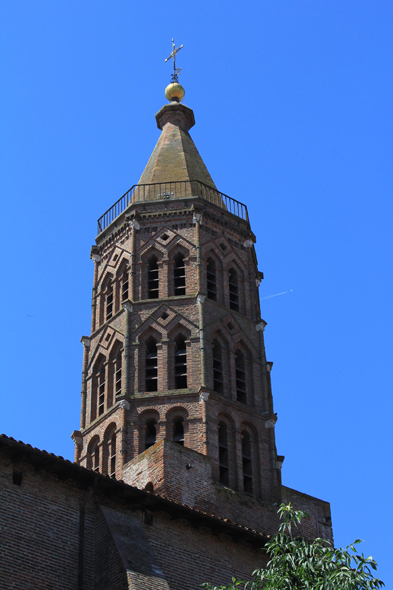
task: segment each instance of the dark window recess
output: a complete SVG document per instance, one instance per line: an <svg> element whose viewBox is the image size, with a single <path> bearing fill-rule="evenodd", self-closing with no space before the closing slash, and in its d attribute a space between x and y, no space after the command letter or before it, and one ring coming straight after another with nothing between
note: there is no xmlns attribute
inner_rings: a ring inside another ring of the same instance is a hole
<svg viewBox="0 0 393 590"><path fill-rule="evenodd" d="M252 466L252 459L251 440L250 435L247 431L243 431L242 436L242 451L243 473L243 480L244 492L249 495L253 495L253 489Z"/></svg>
<svg viewBox="0 0 393 590"><path fill-rule="evenodd" d="M234 328L233 324L230 322L228 322L227 327L230 329L228 330L233 330Z"/></svg>
<svg viewBox="0 0 393 590"><path fill-rule="evenodd" d="M236 383L237 399L239 402L246 403L247 401L246 377L245 368L245 362L243 353L241 351L237 351L235 360L236 372Z"/></svg>
<svg viewBox="0 0 393 590"><path fill-rule="evenodd" d="M115 365L115 395L119 395L121 394L122 372L122 357L121 352L119 352L116 358Z"/></svg>
<svg viewBox="0 0 393 590"><path fill-rule="evenodd" d="M112 285L108 285L106 292L106 320L112 319L111 318L113 314L113 289Z"/></svg>
<svg viewBox="0 0 393 590"><path fill-rule="evenodd" d="M238 280L237 273L232 267L229 271L229 290L230 308L236 311L239 311L239 299Z"/></svg>
<svg viewBox="0 0 393 590"><path fill-rule="evenodd" d="M106 378L105 373L105 368L106 367L102 366L98 377L98 414L99 416L103 414L105 409L105 382Z"/></svg>
<svg viewBox="0 0 393 590"><path fill-rule="evenodd" d="M110 477L115 478L116 474L116 435L114 432L110 440L110 447L109 458L110 466L109 473Z"/></svg>
<svg viewBox="0 0 393 590"><path fill-rule="evenodd" d="M180 252L174 258L174 296L182 295L186 295L186 281L185 270L184 257Z"/></svg>
<svg viewBox="0 0 393 590"><path fill-rule="evenodd" d="M183 335L179 335L175 340L175 389L182 389L187 388L187 360L185 339Z"/></svg>
<svg viewBox="0 0 393 590"><path fill-rule="evenodd" d="M161 236L161 240L165 242L166 241L169 239L169 235L165 233Z"/></svg>
<svg viewBox="0 0 393 590"><path fill-rule="evenodd" d="M174 419L173 424L173 441L178 443L184 446L184 433L183 418L179 417Z"/></svg>
<svg viewBox="0 0 393 590"><path fill-rule="evenodd" d="M156 421L153 419L151 419L146 422L145 429L145 450L149 448L155 444L156 442Z"/></svg>
<svg viewBox="0 0 393 590"><path fill-rule="evenodd" d="M163 312L161 316L161 320L162 319L165 321L169 316L170 315L166 312Z"/></svg>
<svg viewBox="0 0 393 590"><path fill-rule="evenodd" d="M153 255L149 258L148 263L149 266L148 271L148 299L154 299L159 298L159 276L158 261L157 257Z"/></svg>
<svg viewBox="0 0 393 590"><path fill-rule="evenodd" d="M157 366L158 368L157 359L157 344L156 340L151 336L146 342L145 374L145 391L150 392L157 391Z"/></svg>
<svg viewBox="0 0 393 590"><path fill-rule="evenodd" d="M99 454L99 450L98 443L93 450L92 453L92 457L93 471L98 472L99 472L99 458L100 460Z"/></svg>
<svg viewBox="0 0 393 590"><path fill-rule="evenodd" d="M220 247L224 252L227 248L227 247L224 243L222 243L221 242Z"/></svg>
<svg viewBox="0 0 393 590"><path fill-rule="evenodd" d="M13 471L12 480L13 484L19 486L19 488L22 484L23 479L23 475L21 471L14 469Z"/></svg>
<svg viewBox="0 0 393 590"><path fill-rule="evenodd" d="M215 262L211 257L207 261L207 297L212 300L216 301L217 297L216 280L216 267Z"/></svg>
<svg viewBox="0 0 393 590"><path fill-rule="evenodd" d="M126 270L123 272L122 279L122 294L121 298L123 302L124 301L128 300L129 294L129 278L128 273Z"/></svg>
<svg viewBox="0 0 393 590"><path fill-rule="evenodd" d="M219 454L219 471L220 483L225 485L229 485L229 474L228 451L228 442L227 427L224 422L220 422L218 430Z"/></svg>
<svg viewBox="0 0 393 590"><path fill-rule="evenodd" d="M213 340L213 371L214 391L222 394L224 390L223 381L222 353L221 345L217 340Z"/></svg>

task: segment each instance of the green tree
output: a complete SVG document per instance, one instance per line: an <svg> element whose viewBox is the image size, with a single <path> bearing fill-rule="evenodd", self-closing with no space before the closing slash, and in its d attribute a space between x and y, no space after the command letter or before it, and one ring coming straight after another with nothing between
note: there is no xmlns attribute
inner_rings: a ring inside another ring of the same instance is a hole
<svg viewBox="0 0 393 590"><path fill-rule="evenodd" d="M229 586L216 586L206 583L201 586L207 590L239 590L243 588L250 590L366 590L382 588L385 584L380 580L374 577L372 571L377 569L377 565L371 556L365 557L357 553L356 547L361 541L357 540L345 549L335 549L329 541L319 538L311 542L303 538L294 536L294 530L304 517L308 516L305 512L294 510L291 505L282 504L277 512L283 521L280 525L277 533L265 546L270 559L265 569L258 569L253 572L253 579L249 582L240 581L234 578Z"/></svg>

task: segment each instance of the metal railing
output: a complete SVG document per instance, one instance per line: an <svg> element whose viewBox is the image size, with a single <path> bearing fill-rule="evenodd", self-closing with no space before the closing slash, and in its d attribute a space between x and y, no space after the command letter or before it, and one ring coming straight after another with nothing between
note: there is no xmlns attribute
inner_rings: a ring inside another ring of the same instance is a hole
<svg viewBox="0 0 393 590"><path fill-rule="evenodd" d="M177 181L175 182L143 184L134 185L110 208L98 219L98 234L108 227L130 204L138 202L147 202L180 198L185 197L200 197L213 204L220 207L242 219L248 222L248 214L246 205L210 187L199 181Z"/></svg>

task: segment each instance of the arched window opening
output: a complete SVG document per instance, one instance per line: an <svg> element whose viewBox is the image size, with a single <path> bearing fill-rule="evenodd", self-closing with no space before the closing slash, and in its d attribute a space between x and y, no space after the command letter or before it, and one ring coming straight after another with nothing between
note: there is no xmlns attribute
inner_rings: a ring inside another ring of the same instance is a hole
<svg viewBox="0 0 393 590"><path fill-rule="evenodd" d="M95 472L99 472L100 454L100 450L97 442L97 444L93 447L92 452L92 463L93 471Z"/></svg>
<svg viewBox="0 0 393 590"><path fill-rule="evenodd" d="M245 368L245 361L243 353L239 349L236 353L235 361L236 371L236 382L237 400L243 403L247 403L246 375Z"/></svg>
<svg viewBox="0 0 393 590"><path fill-rule="evenodd" d="M114 382L115 388L114 386L115 394L116 396L121 394L122 376L122 355L120 351L119 351L117 355L115 361Z"/></svg>
<svg viewBox="0 0 393 590"><path fill-rule="evenodd" d="M213 373L214 391L221 394L224 392L223 377L222 353L221 344L217 340L213 340Z"/></svg>
<svg viewBox="0 0 393 590"><path fill-rule="evenodd" d="M151 447L152 446L156 443L156 422L154 419L150 419L146 421L145 430L145 450Z"/></svg>
<svg viewBox="0 0 393 590"><path fill-rule="evenodd" d="M236 311L239 311L239 296L238 281L238 277L235 269L231 268L229 271L229 292L230 308Z"/></svg>
<svg viewBox="0 0 393 590"><path fill-rule="evenodd" d="M106 372L104 364L103 366L102 364L98 378L98 414L99 416L103 414L105 410L105 399L106 377Z"/></svg>
<svg viewBox="0 0 393 590"><path fill-rule="evenodd" d="M184 428L183 419L182 417L178 417L174 419L173 424L173 441L178 443L183 446L184 446Z"/></svg>
<svg viewBox="0 0 393 590"><path fill-rule="evenodd" d="M227 425L223 422L219 422L218 431L219 455L219 473L220 483L225 485L229 485L229 473L228 450L228 440Z"/></svg>
<svg viewBox="0 0 393 590"><path fill-rule="evenodd" d="M252 458L251 439L250 434L246 431L242 431L242 451L243 473L243 482L244 492L249 495L253 496L253 489L252 466Z"/></svg>
<svg viewBox="0 0 393 590"><path fill-rule="evenodd" d="M106 320L112 319L111 318L113 314L113 286L109 283L106 290L106 301L105 306L106 312Z"/></svg>
<svg viewBox="0 0 393 590"><path fill-rule="evenodd" d="M207 297L212 300L216 301L217 299L216 273L216 267L215 262L212 258L208 258L207 263Z"/></svg>
<svg viewBox="0 0 393 590"><path fill-rule="evenodd" d="M175 340L175 389L182 389L187 388L187 363L186 346L185 339L183 335L179 335Z"/></svg>
<svg viewBox="0 0 393 590"><path fill-rule="evenodd" d="M110 477L115 478L116 476L116 435L117 434L113 433L110 439L109 443L108 456L109 468L108 473Z"/></svg>
<svg viewBox="0 0 393 590"><path fill-rule="evenodd" d="M184 257L181 253L177 253L174 258L174 296L181 295L186 295L186 281L185 270Z"/></svg>
<svg viewBox="0 0 393 590"><path fill-rule="evenodd" d="M149 337L146 343L145 373L145 390L148 392L152 392L157 391L157 375L158 371L157 356L157 342L153 337Z"/></svg>
<svg viewBox="0 0 393 590"><path fill-rule="evenodd" d="M158 260L156 256L152 255L148 261L149 268L148 269L148 299L154 299L159 298L159 277Z"/></svg>
<svg viewBox="0 0 393 590"><path fill-rule="evenodd" d="M127 269L126 268L123 272L121 282L121 301L123 302L127 300L128 300L129 294L129 277Z"/></svg>

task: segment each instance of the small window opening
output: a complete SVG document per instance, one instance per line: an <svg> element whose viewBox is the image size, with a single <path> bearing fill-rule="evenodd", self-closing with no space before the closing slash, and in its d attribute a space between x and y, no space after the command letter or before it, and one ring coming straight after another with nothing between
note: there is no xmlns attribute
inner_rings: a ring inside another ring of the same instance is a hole
<svg viewBox="0 0 393 590"><path fill-rule="evenodd" d="M173 424L173 441L178 443L183 446L184 446L184 431L183 418L179 417L174 419Z"/></svg>
<svg viewBox="0 0 393 590"><path fill-rule="evenodd" d="M121 393L122 377L122 356L120 350L115 361L115 395L120 395Z"/></svg>
<svg viewBox="0 0 393 590"><path fill-rule="evenodd" d="M161 236L161 240L165 242L166 241L169 239L169 235L165 233Z"/></svg>
<svg viewBox="0 0 393 590"><path fill-rule="evenodd" d="M147 420L145 427L145 451L156 443L156 421L153 419L149 419L151 420Z"/></svg>
<svg viewBox="0 0 393 590"><path fill-rule="evenodd" d="M157 344L156 340L151 336L146 342L145 374L145 388L147 392L157 391L157 376L158 372L157 351Z"/></svg>
<svg viewBox="0 0 393 590"><path fill-rule="evenodd" d="M113 261L116 262L119 256L117 253L113 258Z"/></svg>
<svg viewBox="0 0 393 590"><path fill-rule="evenodd" d="M177 253L174 259L174 296L182 295L186 295L186 281L185 270L184 257L181 253Z"/></svg>
<svg viewBox="0 0 393 590"><path fill-rule="evenodd" d="M166 312L163 312L161 316L161 319L166 320L169 316L170 315Z"/></svg>
<svg viewBox="0 0 393 590"><path fill-rule="evenodd" d="M252 466L252 460L251 439L250 435L247 431L243 431L242 436L242 449L243 471L243 484L245 493L251 496L253 495L253 489Z"/></svg>
<svg viewBox="0 0 393 590"><path fill-rule="evenodd" d="M122 302L128 300L129 294L129 276L127 270L124 270L121 283L122 285L122 293L121 298Z"/></svg>
<svg viewBox="0 0 393 590"><path fill-rule="evenodd" d="M13 484L19 486L19 488L22 484L23 479L23 475L21 471L14 469L13 471L12 480Z"/></svg>
<svg viewBox="0 0 393 590"><path fill-rule="evenodd" d="M222 251L225 251L227 249L227 245L226 247L225 243L221 243L220 245L220 249L221 247Z"/></svg>
<svg viewBox="0 0 393 590"><path fill-rule="evenodd" d="M235 269L231 268L229 271L229 290L230 308L236 311L239 311L239 303L238 282L238 278Z"/></svg>
<svg viewBox="0 0 393 590"><path fill-rule="evenodd" d="M92 452L92 459L93 471L98 472L99 472L99 468L100 452L98 444L94 447L94 448Z"/></svg>
<svg viewBox="0 0 393 590"><path fill-rule="evenodd" d="M144 490L148 492L153 492L154 490L154 486L152 482L148 482L145 487Z"/></svg>
<svg viewBox="0 0 393 590"><path fill-rule="evenodd" d="M227 326L229 330L233 330L234 328L233 324L230 322L228 322Z"/></svg>
<svg viewBox="0 0 393 590"><path fill-rule="evenodd" d="M113 433L110 439L109 446L109 473L110 477L115 478L116 476L116 435L117 434Z"/></svg>
<svg viewBox="0 0 393 590"><path fill-rule="evenodd" d="M216 267L215 262L211 257L207 261L207 295L209 299L216 301L217 299L216 276Z"/></svg>
<svg viewBox="0 0 393 590"><path fill-rule="evenodd" d="M243 353L241 351L237 351L235 360L236 374L236 381L237 399L239 402L246 403L247 401L246 377L245 366L245 362Z"/></svg>
<svg viewBox="0 0 393 590"><path fill-rule="evenodd" d="M148 271L148 299L154 299L159 298L159 276L158 261L157 257L154 255L149 258L148 263L149 266Z"/></svg>
<svg viewBox="0 0 393 590"><path fill-rule="evenodd" d="M221 345L217 340L213 340L213 371L214 391L222 394L224 390L223 379L222 353Z"/></svg>
<svg viewBox="0 0 393 590"><path fill-rule="evenodd" d="M108 285L106 293L106 320L112 319L111 318L113 314L113 287L112 285Z"/></svg>
<svg viewBox="0 0 393 590"><path fill-rule="evenodd" d="M103 414L105 409L105 383L106 379L105 372L105 366L102 365L99 375L98 379L99 383L98 392L99 393L98 400L98 414L99 416Z"/></svg>
<svg viewBox="0 0 393 590"><path fill-rule="evenodd" d="M105 338L105 341L108 342L111 336L111 334L107 334Z"/></svg>
<svg viewBox="0 0 393 590"><path fill-rule="evenodd" d="M220 483L225 485L229 485L229 473L228 450L228 445L227 426L224 422L220 422L218 429L219 455L219 473Z"/></svg>
<svg viewBox="0 0 393 590"><path fill-rule="evenodd" d="M187 363L186 346L185 339L183 335L179 335L175 340L175 389L182 389L187 388Z"/></svg>

